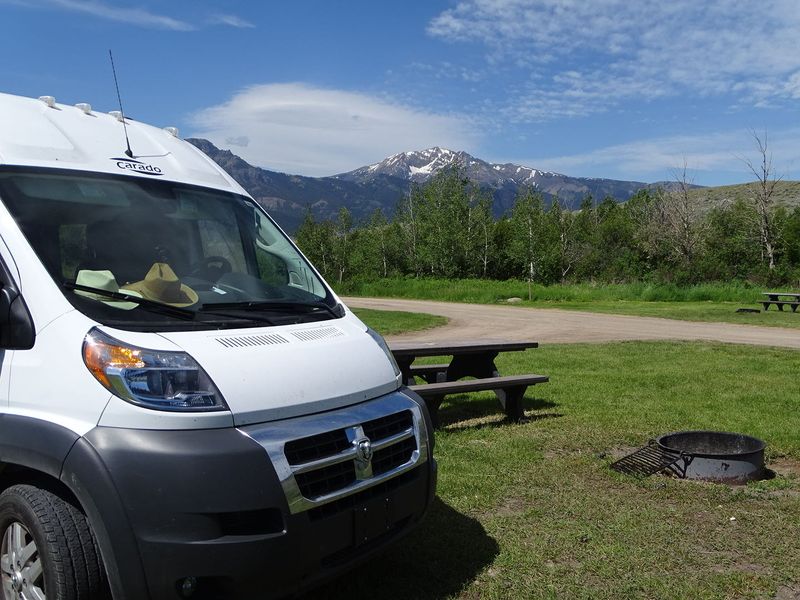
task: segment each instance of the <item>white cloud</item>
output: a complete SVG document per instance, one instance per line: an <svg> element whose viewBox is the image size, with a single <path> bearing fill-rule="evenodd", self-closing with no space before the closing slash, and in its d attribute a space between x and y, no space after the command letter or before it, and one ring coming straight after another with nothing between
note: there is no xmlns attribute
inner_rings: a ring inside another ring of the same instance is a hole
<svg viewBox="0 0 800 600"><path fill-rule="evenodd" d="M92 0L47 0L48 4L64 9L87 14L96 17L140 26L180 31L188 31L196 28L188 22L163 15L156 14L140 8L129 8L113 6Z"/></svg>
<svg viewBox="0 0 800 600"><path fill-rule="evenodd" d="M218 14L212 16L209 20L210 23L216 25L225 25L237 28L255 28L254 24L242 18L235 15L225 14Z"/></svg>
<svg viewBox="0 0 800 600"><path fill-rule="evenodd" d="M728 178L738 178L743 182L753 178L743 159L749 159L757 164L756 146L752 132L741 130L699 135L682 135L643 140L601 148L585 153L554 157L527 158L511 161L545 170L550 170L575 176L591 176L651 181L672 179L675 170L681 168L685 161L687 168L695 174L695 183L714 185L719 181L704 181L707 177L726 173ZM800 147L796 144L800 128L795 128L768 135L768 151L774 158L775 175L788 179L797 179L800 162ZM763 139L765 134L756 132Z"/></svg>
<svg viewBox="0 0 800 600"><path fill-rule="evenodd" d="M759 106L798 97L800 6L795 0L763 0L758 5L734 0L672 0L666 3L661 0L591 0L463 0L454 7L443 12L428 24L428 34L452 42L471 42L486 45L489 62L525 69L530 76L526 88L507 103L507 110L521 120L534 121L556 117L598 113L624 100L693 94L703 96L728 94L739 101Z"/></svg>
<svg viewBox="0 0 800 600"><path fill-rule="evenodd" d="M4 4L30 8L52 8L85 14L96 18L108 20L146 28L171 30L176 31L193 31L199 29L198 25L192 22L153 12L141 7L133 8L113 5L97 0L0 0L0 4ZM255 25L235 15L227 14L214 14L204 22L209 25L221 25L239 28L254 28Z"/></svg>
<svg viewBox="0 0 800 600"><path fill-rule="evenodd" d="M380 160L399 151L425 148L437 145L458 148L470 148L475 138L467 119L461 116L435 114L357 92L318 88L299 83L254 85L236 94L225 103L201 110L189 118L196 130L192 133L224 148L232 140L248 140L248 145L236 148L236 153L252 164L289 173L319 176L345 172Z"/></svg>

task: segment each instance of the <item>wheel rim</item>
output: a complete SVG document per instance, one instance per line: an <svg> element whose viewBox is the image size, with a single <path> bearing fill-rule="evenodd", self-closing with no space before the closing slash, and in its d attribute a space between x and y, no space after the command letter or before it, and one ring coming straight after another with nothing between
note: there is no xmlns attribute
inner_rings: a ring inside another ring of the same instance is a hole
<svg viewBox="0 0 800 600"><path fill-rule="evenodd" d="M39 551L31 534L21 523L14 521L5 529L0 550L0 575L2 579L2 589L5 600L45 600L43 568Z"/></svg>

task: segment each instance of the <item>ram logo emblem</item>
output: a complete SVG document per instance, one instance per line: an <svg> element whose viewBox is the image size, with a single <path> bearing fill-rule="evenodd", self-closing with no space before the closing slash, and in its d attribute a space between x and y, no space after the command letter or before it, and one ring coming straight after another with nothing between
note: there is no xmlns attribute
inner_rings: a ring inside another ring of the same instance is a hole
<svg viewBox="0 0 800 600"><path fill-rule="evenodd" d="M370 463L373 456L373 450L371 442L369 438L364 437L358 440L357 439L356 450L357 459L364 467Z"/></svg>

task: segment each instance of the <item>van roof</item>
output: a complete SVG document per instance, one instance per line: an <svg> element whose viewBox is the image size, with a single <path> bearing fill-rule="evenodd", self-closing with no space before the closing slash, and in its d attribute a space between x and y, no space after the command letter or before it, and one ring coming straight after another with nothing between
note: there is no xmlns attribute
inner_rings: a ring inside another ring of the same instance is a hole
<svg viewBox="0 0 800 600"><path fill-rule="evenodd" d="M127 156L125 134L119 113L104 113L92 111L89 105L70 106L56 103L52 96L35 99L0 93L0 165L32 166L107 173L174 181L245 194L245 190L220 167L194 146L176 137L171 131L144 124L126 117L125 122L133 156Z"/></svg>

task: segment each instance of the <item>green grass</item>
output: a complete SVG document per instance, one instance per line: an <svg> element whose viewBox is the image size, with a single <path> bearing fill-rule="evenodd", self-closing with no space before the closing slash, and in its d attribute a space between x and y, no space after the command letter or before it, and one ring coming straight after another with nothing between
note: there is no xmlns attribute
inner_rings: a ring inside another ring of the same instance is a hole
<svg viewBox="0 0 800 600"><path fill-rule="evenodd" d="M352 310L361 320L384 336L405 332L423 330L444 325L449 321L445 317L423 313L416 313L397 311L386 311L358 308Z"/></svg>
<svg viewBox="0 0 800 600"><path fill-rule="evenodd" d="M634 301L655 302L716 302L731 301L741 303L757 303L761 297L762 287L737 282L729 283L701 284L692 286L678 286L667 284L634 283L626 284L569 284L544 286L536 284L531 286L532 301L570 302ZM348 281L337 288L338 293L363 296L410 298L478 303L492 303L504 301L510 297L528 298L528 285L525 281L511 280L502 281L475 279L392 278L369 281Z"/></svg>
<svg viewBox="0 0 800 600"><path fill-rule="evenodd" d="M526 423L505 423L497 400L489 393L452 398L442 406L435 454L439 463L438 498L425 522L403 542L318 592L319 597L342 598L616 598L685 599L774 598L779 589L789 599L800 590L800 401L796 390L800 356L797 351L704 343L629 342L609 344L554 345L500 356L497 363L503 374L536 372L550 375L550 382L528 390ZM667 431L704 428L737 431L767 440L769 463L779 473L772 479L741 487L675 480L655 475L642 481L614 473L608 467L613 458L644 444L652 437Z"/></svg>
<svg viewBox="0 0 800 600"><path fill-rule="evenodd" d="M624 301L610 302L556 302L522 303L523 305L538 308L553 308L582 311L675 319L691 321L715 322L776 327L800 328L800 312L792 313L788 307L782 313L772 306L767 312L751 313L736 313L739 308L762 308L754 304L745 304L729 302L660 302Z"/></svg>
<svg viewBox="0 0 800 600"><path fill-rule="evenodd" d="M512 297L523 298L519 305L540 308L551 308L679 319L683 320L800 328L800 312L792 313L789 308L780 313L774 306L768 312L754 313L736 313L737 308L761 308L760 302L764 288L741 283L721 284L707 284L685 287L639 283L635 284L576 284L572 285L532 286L532 301L528 301L528 288L525 282L515 281L408 279L388 279L375 282L352 282L341 293L363 296L390 297L493 304L503 302Z"/></svg>

